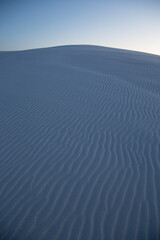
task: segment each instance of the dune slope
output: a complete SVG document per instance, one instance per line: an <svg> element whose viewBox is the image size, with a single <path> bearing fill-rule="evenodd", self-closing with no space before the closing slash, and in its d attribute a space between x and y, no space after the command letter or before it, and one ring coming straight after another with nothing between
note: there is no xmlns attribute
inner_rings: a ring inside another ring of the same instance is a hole
<svg viewBox="0 0 160 240"><path fill-rule="evenodd" d="M0 239L7 240L36 239L63 240L160 240L160 60L160 56L95 46L65 46L52 48L15 52L0 52Z"/></svg>

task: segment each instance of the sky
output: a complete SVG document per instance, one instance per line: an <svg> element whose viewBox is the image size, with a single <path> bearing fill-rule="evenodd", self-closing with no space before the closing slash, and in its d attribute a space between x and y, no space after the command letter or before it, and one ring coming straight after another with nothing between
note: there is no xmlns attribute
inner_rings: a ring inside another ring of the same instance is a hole
<svg viewBox="0 0 160 240"><path fill-rule="evenodd" d="M144 52L152 53L160 55L160 0L0 0L0 50L18 50L40 48L54 46L78 44L83 44L98 45L117 48L134 50Z"/></svg>

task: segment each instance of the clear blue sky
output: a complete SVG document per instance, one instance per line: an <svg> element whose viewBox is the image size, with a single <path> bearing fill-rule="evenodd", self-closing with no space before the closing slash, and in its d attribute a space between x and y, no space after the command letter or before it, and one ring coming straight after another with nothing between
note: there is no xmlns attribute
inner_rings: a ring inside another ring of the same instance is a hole
<svg viewBox="0 0 160 240"><path fill-rule="evenodd" d="M140 51L158 54L160 54L160 0L0 0L0 50L15 50L37 48L60 45L81 44L92 44Z"/></svg>

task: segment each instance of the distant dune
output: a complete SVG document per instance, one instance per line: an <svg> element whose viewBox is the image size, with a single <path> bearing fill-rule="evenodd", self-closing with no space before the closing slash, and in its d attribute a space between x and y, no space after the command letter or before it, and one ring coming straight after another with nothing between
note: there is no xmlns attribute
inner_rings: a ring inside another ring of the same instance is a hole
<svg viewBox="0 0 160 240"><path fill-rule="evenodd" d="M0 240L6 240L103 240L160 240L160 56L123 50L83 45L85 46L66 46L15 52L0 52Z"/></svg>

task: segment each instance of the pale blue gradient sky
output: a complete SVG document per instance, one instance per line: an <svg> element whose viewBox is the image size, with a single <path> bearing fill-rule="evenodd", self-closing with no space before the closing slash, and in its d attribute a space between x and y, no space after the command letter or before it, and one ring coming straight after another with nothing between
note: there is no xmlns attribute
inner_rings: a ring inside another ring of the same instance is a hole
<svg viewBox="0 0 160 240"><path fill-rule="evenodd" d="M73 0L6 0L0 0L0 50L16 50L37 48L61 45L82 44L91 44L119 48L128 49L152 53L159 54L160 56L160 0L91 0L83 0L79 1Z"/></svg>

